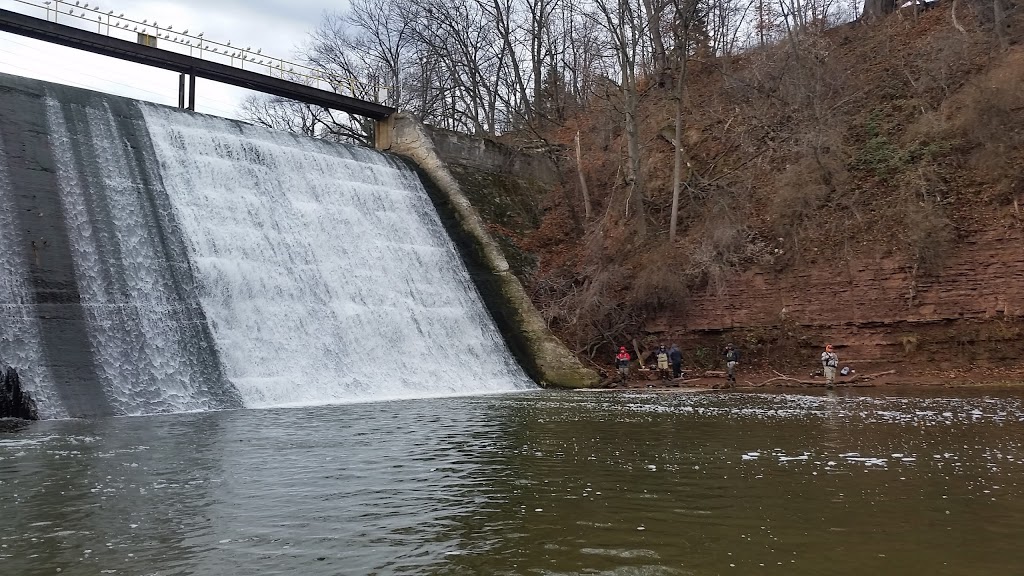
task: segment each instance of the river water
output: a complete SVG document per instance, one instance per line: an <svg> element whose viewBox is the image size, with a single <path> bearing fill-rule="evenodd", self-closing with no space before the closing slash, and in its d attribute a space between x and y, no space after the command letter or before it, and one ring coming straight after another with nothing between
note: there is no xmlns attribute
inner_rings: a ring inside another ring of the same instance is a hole
<svg viewBox="0 0 1024 576"><path fill-rule="evenodd" d="M577 574L968 575L1021 573L1024 567L1024 395L994 392L842 392L824 395L746 394L531 393L286 409L246 410L77 421L48 421L0 431L0 574L240 574Z"/></svg>

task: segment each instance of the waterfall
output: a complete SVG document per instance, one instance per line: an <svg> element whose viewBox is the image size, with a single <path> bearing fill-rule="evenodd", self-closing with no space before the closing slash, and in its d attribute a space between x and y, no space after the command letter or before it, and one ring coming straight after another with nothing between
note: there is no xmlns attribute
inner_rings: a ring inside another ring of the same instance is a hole
<svg viewBox="0 0 1024 576"><path fill-rule="evenodd" d="M493 392L533 387L508 351L416 174L401 162L371 150L328 143L224 120L144 104L142 108L165 192L179 220L201 289L199 296L228 379L236 386L246 406L277 406Z"/></svg>
<svg viewBox="0 0 1024 576"><path fill-rule="evenodd" d="M51 375L45 362L39 322L35 315L35 298L27 285L28 271L23 258L23 246L31 245L31 241L26 242L15 222L13 195L14 191L4 162L0 162L0 362L17 367L24 384L37 400L41 418L60 418L68 415L58 400ZM0 159L6 155L4 141L0 137Z"/></svg>
<svg viewBox="0 0 1024 576"><path fill-rule="evenodd" d="M534 387L506 347L416 172L397 158L359 147L340 145L88 91L0 74L0 360L15 366L46 419L334 403L500 392Z"/></svg>
<svg viewBox="0 0 1024 576"><path fill-rule="evenodd" d="M115 413L124 414L203 410L240 405L230 385L223 382L213 351L203 342L203 318L191 279L185 248L175 246L180 240L151 158L146 157L145 125L137 118L133 120L130 107L114 112L109 101L100 99L84 106L47 99L46 109L62 207L72 251L74 269L98 377Z"/></svg>

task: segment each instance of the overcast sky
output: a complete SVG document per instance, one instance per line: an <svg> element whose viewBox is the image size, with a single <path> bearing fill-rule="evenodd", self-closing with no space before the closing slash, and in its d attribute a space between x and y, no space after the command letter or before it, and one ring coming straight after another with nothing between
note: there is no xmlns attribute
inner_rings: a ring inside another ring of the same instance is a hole
<svg viewBox="0 0 1024 576"><path fill-rule="evenodd" d="M191 36L203 31L205 39L226 43L231 40L233 46L261 48L265 55L294 60L294 54L306 41L311 30L319 23L325 10L336 10L344 5L341 0L179 0L171 1L127 0L99 0L98 5L103 13L113 10L137 21L158 22L162 29L169 26L178 31L188 29ZM178 77L176 73L59 46L0 31L0 72L50 81L176 106L178 97ZM197 111L223 116L236 117L239 103L250 91L198 78L196 101ZM41 18L45 17L44 10L14 0L0 0L0 8ZM63 15L58 19L62 23L77 22L76 26L96 31L97 26ZM26 0L31 4L42 5L45 0ZM185 48L170 48L177 51Z"/></svg>

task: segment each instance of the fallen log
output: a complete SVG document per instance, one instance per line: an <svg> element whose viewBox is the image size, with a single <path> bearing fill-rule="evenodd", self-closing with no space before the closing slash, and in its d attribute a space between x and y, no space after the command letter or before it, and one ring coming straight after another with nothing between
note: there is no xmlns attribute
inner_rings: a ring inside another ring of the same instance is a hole
<svg viewBox="0 0 1024 576"><path fill-rule="evenodd" d="M787 376L777 376L759 383L752 384L753 387L762 387L772 385L776 385L786 387L797 387L801 386L814 387L826 386L824 380L807 380L795 378ZM896 370L890 370L877 373L864 375L858 375L845 379L837 379L834 385L850 385L862 382L870 381L882 376L895 374Z"/></svg>
<svg viewBox="0 0 1024 576"><path fill-rule="evenodd" d="M896 374L896 370L889 370L872 374L864 375L858 375L845 380L838 380L836 384L849 384L873 380L881 376Z"/></svg>

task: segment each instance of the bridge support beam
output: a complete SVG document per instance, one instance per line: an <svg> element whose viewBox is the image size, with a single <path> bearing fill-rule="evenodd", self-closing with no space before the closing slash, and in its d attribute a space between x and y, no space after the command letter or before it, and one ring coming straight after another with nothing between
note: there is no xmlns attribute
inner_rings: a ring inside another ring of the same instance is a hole
<svg viewBox="0 0 1024 576"><path fill-rule="evenodd" d="M389 150L392 145L394 127L393 115L382 119L378 119L374 121L374 146L376 150L382 151Z"/></svg>
<svg viewBox="0 0 1024 576"><path fill-rule="evenodd" d="M195 110L195 75L182 72L179 76L179 89L178 106L180 109ZM186 78L188 85L188 90L186 96Z"/></svg>

